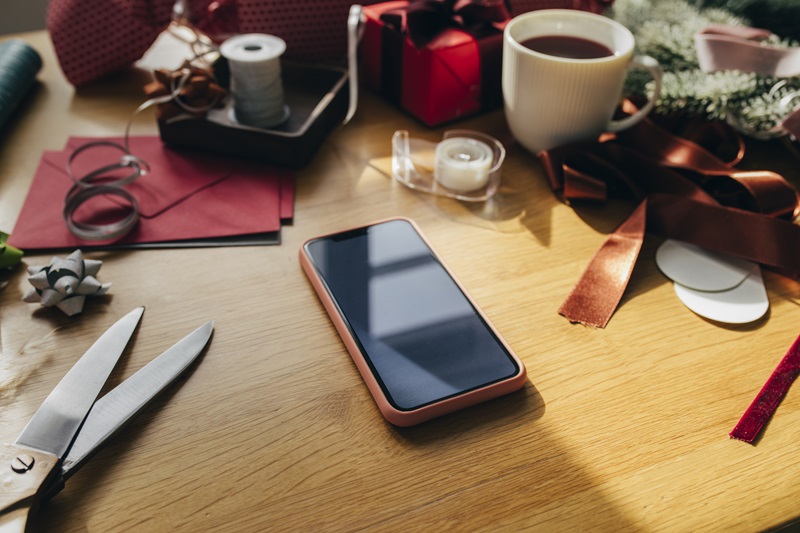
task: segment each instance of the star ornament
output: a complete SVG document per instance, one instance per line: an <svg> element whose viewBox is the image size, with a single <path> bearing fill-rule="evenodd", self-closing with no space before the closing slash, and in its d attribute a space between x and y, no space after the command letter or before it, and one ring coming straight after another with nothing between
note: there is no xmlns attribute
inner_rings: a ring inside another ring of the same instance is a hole
<svg viewBox="0 0 800 533"><path fill-rule="evenodd" d="M25 302L33 303L37 302L46 307L56 307L69 316L80 313L83 309L87 297L107 294L112 283L100 283L95 277L102 265L102 261L88 259L84 260L81 250L76 250L65 258L53 257L47 266L34 266L28 267L29 276L28 280L32 286L22 297Z"/></svg>

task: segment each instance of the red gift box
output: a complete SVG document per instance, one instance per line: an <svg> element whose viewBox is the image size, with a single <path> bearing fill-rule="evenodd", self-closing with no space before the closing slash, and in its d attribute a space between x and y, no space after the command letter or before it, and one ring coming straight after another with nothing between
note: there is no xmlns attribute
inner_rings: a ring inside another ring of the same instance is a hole
<svg viewBox="0 0 800 533"><path fill-rule="evenodd" d="M399 0L362 7L366 20L361 45L362 76L368 86L430 126L436 125L483 111L500 107L502 102L501 81L502 30L509 18L502 1L496 4L503 9L487 15L481 23L466 22L470 14L462 15L450 11L447 1L411 2ZM435 12L417 17L426 4Z"/></svg>
<svg viewBox="0 0 800 533"><path fill-rule="evenodd" d="M607 9L612 5L613 0L508 0L512 16L530 11L544 9L572 9L588 11L596 13L601 13Z"/></svg>

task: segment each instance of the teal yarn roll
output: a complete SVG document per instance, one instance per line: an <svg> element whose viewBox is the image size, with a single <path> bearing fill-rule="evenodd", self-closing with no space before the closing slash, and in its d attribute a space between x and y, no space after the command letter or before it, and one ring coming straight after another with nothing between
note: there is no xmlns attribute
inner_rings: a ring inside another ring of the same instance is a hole
<svg viewBox="0 0 800 533"><path fill-rule="evenodd" d="M20 39L11 39L0 43L0 132L4 127L6 123L31 88L42 65L41 57L33 48Z"/></svg>

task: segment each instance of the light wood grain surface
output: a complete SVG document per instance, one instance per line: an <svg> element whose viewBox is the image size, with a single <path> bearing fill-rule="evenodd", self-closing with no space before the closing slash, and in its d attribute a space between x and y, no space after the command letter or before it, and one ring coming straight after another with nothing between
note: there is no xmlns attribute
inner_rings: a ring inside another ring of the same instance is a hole
<svg viewBox="0 0 800 533"><path fill-rule="evenodd" d="M212 343L199 364L70 479L65 490L39 513L43 531L424 531L459 530L756 531L780 525L800 515L800 388L791 390L756 446L729 439L729 432L800 331L800 287L782 276L765 274L772 311L752 325L728 327L706 321L684 308L653 262L659 239L649 235L622 304L605 331L570 324L556 311L595 251L632 206L621 202L575 210L561 203L547 187L534 157L511 143L501 111L456 124L460 128L479 129L509 143L501 193L487 205L473 205L416 193L388 178L391 133L400 128L435 141L446 128L429 130L368 92L353 122L332 134L308 167L297 173L296 215L280 246L87 253L104 261L99 278L113 283L109 296L89 302L83 314L73 318L20 301L27 284L24 267L2 276L9 284L0 293L0 442L12 442L52 388L96 337L119 317L140 304L147 309L133 345L110 380L110 386L123 380L196 326L212 318L216 327ZM518 393L412 428L396 429L383 420L296 259L301 242L318 234L395 215L412 217L527 366L530 382ZM61 150L69 135L120 135L131 112L142 100L143 72L131 71L78 92L63 80L46 33L20 34L45 57L39 88L0 136L0 230L12 231L42 150ZM135 133L158 134L152 116L137 120ZM50 255L28 254L26 265L46 263Z"/></svg>

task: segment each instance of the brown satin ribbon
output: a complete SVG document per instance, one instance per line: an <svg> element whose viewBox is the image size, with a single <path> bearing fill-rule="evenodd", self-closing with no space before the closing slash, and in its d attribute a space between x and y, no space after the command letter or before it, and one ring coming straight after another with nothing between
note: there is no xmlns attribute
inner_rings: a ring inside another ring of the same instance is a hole
<svg viewBox="0 0 800 533"><path fill-rule="evenodd" d="M771 171L744 171L734 168L743 155L743 144L738 143L732 157L725 161L695 142L672 134L646 119L633 128L601 142L570 145L542 152L539 156L552 189L563 191L565 201L604 200L607 194L632 195L640 204L599 249L576 285L559 310L568 320L596 327L605 327L618 306L628 282L644 238L645 230L712 250L750 260L800 281L800 227L792 223L800 210L797 191L781 176ZM622 110L629 113L636 109L627 101Z"/></svg>

